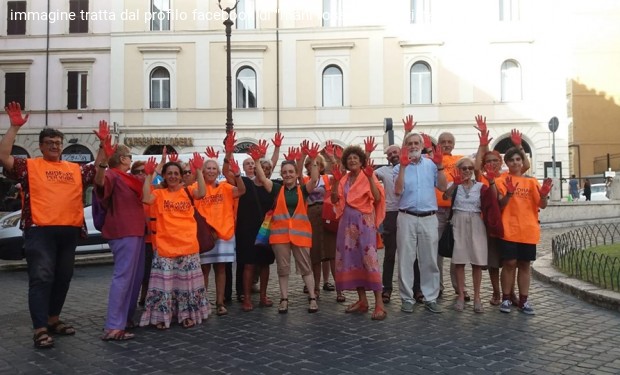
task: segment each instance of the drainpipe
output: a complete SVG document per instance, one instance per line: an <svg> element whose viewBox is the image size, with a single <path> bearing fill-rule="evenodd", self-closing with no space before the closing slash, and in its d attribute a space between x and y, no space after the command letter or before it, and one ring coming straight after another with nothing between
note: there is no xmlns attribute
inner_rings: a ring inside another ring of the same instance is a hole
<svg viewBox="0 0 620 375"><path fill-rule="evenodd" d="M280 50L279 43L280 42L279 37L279 15L280 11L279 6L279 0L277 0L276 9L276 128L277 132L280 132L280 64L279 66L280 61L279 54Z"/></svg>
<svg viewBox="0 0 620 375"><path fill-rule="evenodd" d="M49 99L49 61L50 39L50 24L49 19L47 23L46 40L46 54L45 77L45 119L44 124L46 128L48 125L48 121ZM50 0L47 0L47 11L50 15Z"/></svg>

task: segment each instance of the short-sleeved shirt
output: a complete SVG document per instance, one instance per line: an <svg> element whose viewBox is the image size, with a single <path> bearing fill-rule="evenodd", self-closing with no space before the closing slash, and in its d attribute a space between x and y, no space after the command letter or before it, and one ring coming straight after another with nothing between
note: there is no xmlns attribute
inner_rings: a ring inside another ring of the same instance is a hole
<svg viewBox="0 0 620 375"><path fill-rule="evenodd" d="M399 209L420 212L437 211L437 202L435 193L435 189L437 182L437 177L438 173L436 165L429 159L425 157L421 157L418 163L411 162L406 168L404 178L404 187L399 200ZM401 165L395 166L393 171L395 180L397 178Z"/></svg>
<svg viewBox="0 0 620 375"><path fill-rule="evenodd" d="M399 197L395 192L395 183L394 166L390 165L378 168L375 172L378 179L383 183L384 187L386 203L386 212L398 211Z"/></svg>
<svg viewBox="0 0 620 375"><path fill-rule="evenodd" d="M504 240L514 242L529 244L538 244L540 237L540 226L538 220L538 214L540 199L539 189L540 185L535 178L527 176L512 176L512 184L516 186L516 190L502 210L502 222L504 230ZM506 195L507 190L505 186L504 181L507 175L502 175L501 178L496 179L496 186L501 195Z"/></svg>

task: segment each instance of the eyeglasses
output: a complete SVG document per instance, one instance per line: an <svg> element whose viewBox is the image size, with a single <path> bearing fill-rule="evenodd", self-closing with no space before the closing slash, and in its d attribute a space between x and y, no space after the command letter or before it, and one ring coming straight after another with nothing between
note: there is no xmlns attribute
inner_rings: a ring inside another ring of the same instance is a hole
<svg viewBox="0 0 620 375"><path fill-rule="evenodd" d="M58 147L62 147L63 143L62 141L56 141L46 140L42 143L49 147L53 146Z"/></svg>
<svg viewBox="0 0 620 375"><path fill-rule="evenodd" d="M184 175L190 175L192 173L191 170L185 170L181 173Z"/></svg>
<svg viewBox="0 0 620 375"><path fill-rule="evenodd" d="M460 168L462 172L463 171L473 171L475 168L472 166L468 166L470 167L462 167Z"/></svg>

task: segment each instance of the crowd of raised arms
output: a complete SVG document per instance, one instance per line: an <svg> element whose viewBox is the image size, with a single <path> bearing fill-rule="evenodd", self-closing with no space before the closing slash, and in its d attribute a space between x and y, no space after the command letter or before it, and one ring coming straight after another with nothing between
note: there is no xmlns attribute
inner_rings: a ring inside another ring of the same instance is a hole
<svg viewBox="0 0 620 375"><path fill-rule="evenodd" d="M454 242L450 250L450 280L456 296L451 308L460 313L472 299L473 312L484 313L485 302L508 314L514 307L526 314L535 314L529 299L530 263L535 259L539 238L538 209L546 207L552 180L541 183L524 173L530 168L518 130L511 131L512 147L505 151L503 158L508 171L502 172L502 156L489 148L490 139L485 117L475 116L480 145L474 157L454 155L455 137L443 131L434 146L429 135L416 132L412 115L405 117L403 144L384 147L388 164L376 169L370 156L377 148L374 137L366 137L362 145L339 146L330 141L322 145L305 139L298 147L289 147L279 167L281 179L271 180L284 138L280 132L274 135L272 156L268 160L269 142L261 139L250 151L240 167L233 157L237 137L233 131L224 136L224 164L218 164L219 152L212 146L183 163L174 152L134 163L128 146L113 143L108 124L101 120L95 133L101 144L93 164L81 165L61 160L64 134L47 126L39 135L40 158L14 158L10 153L18 132L28 119L16 102L5 107L11 124L0 142L0 159L6 176L21 184L23 204L21 225L29 277L29 306L34 330L33 341L35 348L53 348L55 335L75 335L76 329L59 318L73 273L77 237L86 235L81 197L85 187L94 184L94 201L102 216L101 234L108 242L115 261L102 340L129 340L136 326L151 326L164 331L174 323L190 329L212 315L225 316L231 307L233 283L241 311L251 312L255 307L251 292L259 290L259 307L273 307L280 314L288 313L291 254L308 296L307 313L318 313L320 291L335 291L333 302L322 296L321 303L345 303L344 313L359 314L370 312L371 320L382 321L388 316L384 305L392 301L394 268L398 264L398 294L402 312L411 313L418 304L435 314L443 311L437 300L443 293L443 257L438 255L439 240L451 229ZM275 261L280 295L275 304L267 294L271 266ZM483 302L481 287L483 269L488 271L493 294ZM214 269L214 310L207 296L209 272ZM465 284L465 267L471 265L473 286ZM357 298L347 304L344 291L356 291ZM382 266L378 262L377 249L386 249ZM369 301L366 291L371 291L375 297ZM231 265L237 264L234 281ZM291 313L300 313L294 305Z"/></svg>

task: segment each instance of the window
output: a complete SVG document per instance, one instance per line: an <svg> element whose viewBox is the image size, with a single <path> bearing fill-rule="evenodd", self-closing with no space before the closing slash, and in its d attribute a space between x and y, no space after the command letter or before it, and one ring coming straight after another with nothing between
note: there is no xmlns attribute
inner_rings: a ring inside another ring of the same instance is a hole
<svg viewBox="0 0 620 375"><path fill-rule="evenodd" d="M236 83L236 108L257 108L257 99L256 95L257 89L257 84L256 73L251 67L243 67L237 72Z"/></svg>
<svg viewBox="0 0 620 375"><path fill-rule="evenodd" d="M26 35L26 1L7 1L7 35Z"/></svg>
<svg viewBox="0 0 620 375"><path fill-rule="evenodd" d="M151 31L165 31L170 30L170 0L151 0Z"/></svg>
<svg viewBox="0 0 620 375"><path fill-rule="evenodd" d="M342 26L342 0L323 0L322 25L325 27Z"/></svg>
<svg viewBox="0 0 620 375"><path fill-rule="evenodd" d="M88 107L87 99L88 87L87 83L88 79L88 73L81 71L68 71L68 85L67 96L68 100L67 109L84 109Z"/></svg>
<svg viewBox="0 0 620 375"><path fill-rule="evenodd" d="M161 67L157 67L151 72L150 81L150 108L154 109L161 108L170 108L170 75L167 69Z"/></svg>
<svg viewBox="0 0 620 375"><path fill-rule="evenodd" d="M410 104L430 104L432 101L432 81L431 70L428 64L424 62L415 62L411 68L410 73Z"/></svg>
<svg viewBox="0 0 620 375"><path fill-rule="evenodd" d="M519 64L513 60L506 60L501 67L501 102L514 101L518 101L522 100L521 71Z"/></svg>
<svg viewBox="0 0 620 375"><path fill-rule="evenodd" d="M70 8L70 12L72 12L76 15L74 19L69 21L69 33L88 33L88 18L81 16L89 11L89 5L88 0L69 0Z"/></svg>
<svg viewBox="0 0 620 375"><path fill-rule="evenodd" d="M255 0L239 0L237 7L236 14L237 14L236 23L237 29L255 29L256 27L255 4Z"/></svg>
<svg viewBox="0 0 620 375"><path fill-rule="evenodd" d="M519 21L519 0L499 0L499 17L500 21Z"/></svg>
<svg viewBox="0 0 620 375"><path fill-rule="evenodd" d="M26 108L25 107L25 98L26 76L26 72L13 72L5 74L5 106L11 102L15 102L20 103L22 109Z"/></svg>
<svg viewBox="0 0 620 375"><path fill-rule="evenodd" d="M322 77L323 85L323 107L330 107L343 106L343 75L342 71L338 66L330 65L324 69Z"/></svg>
<svg viewBox="0 0 620 375"><path fill-rule="evenodd" d="M431 10L430 8L431 4L431 0L411 0L410 22L415 24L420 23L430 23Z"/></svg>

